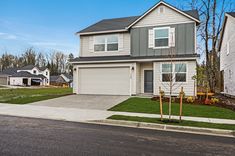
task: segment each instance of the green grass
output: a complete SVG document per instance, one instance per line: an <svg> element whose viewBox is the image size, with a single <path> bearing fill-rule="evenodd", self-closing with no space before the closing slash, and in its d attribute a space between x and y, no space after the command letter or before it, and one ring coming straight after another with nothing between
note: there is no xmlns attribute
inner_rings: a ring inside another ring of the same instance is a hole
<svg viewBox="0 0 235 156"><path fill-rule="evenodd" d="M209 128L218 129L235 130L235 125L225 124L218 124L202 122L186 121L179 122L176 120L172 121L174 122L169 122L169 120L165 120L161 121L160 119L156 118L152 118L136 117L128 116L114 115L110 117L107 119L120 120L130 121L145 122L150 123L163 124L172 125L183 126L198 127Z"/></svg>
<svg viewBox="0 0 235 156"><path fill-rule="evenodd" d="M34 102L39 101L55 98L70 94L72 94L72 89L70 88L42 88L36 89L25 88L21 89L8 89L0 90L0 103L4 103L19 104L25 104Z"/></svg>
<svg viewBox="0 0 235 156"><path fill-rule="evenodd" d="M201 105L189 104L183 104L183 116L203 117L214 118L231 119L235 119L235 112L231 110L214 106ZM160 114L159 103L158 101L152 101L151 99L147 98L129 98L129 99L117 105L110 109L109 110L113 111L132 112L145 113L156 114ZM179 115L179 104L177 103L172 103L172 115ZM163 106L163 112L164 114L168 114L168 103L164 103Z"/></svg>
<svg viewBox="0 0 235 156"><path fill-rule="evenodd" d="M0 85L0 88L7 88L5 87Z"/></svg>

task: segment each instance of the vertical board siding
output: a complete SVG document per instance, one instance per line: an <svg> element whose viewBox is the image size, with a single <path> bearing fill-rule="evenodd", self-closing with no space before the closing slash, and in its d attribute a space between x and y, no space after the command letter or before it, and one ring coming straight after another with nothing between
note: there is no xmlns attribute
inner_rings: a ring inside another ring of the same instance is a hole
<svg viewBox="0 0 235 156"><path fill-rule="evenodd" d="M157 49L149 48L148 45L148 31L149 29L153 29L155 27L145 27L141 28L135 28L131 29L131 55L134 56L156 56L169 55L169 53L170 53L168 48L162 49ZM195 27L194 23L185 23L187 24L182 24L170 25L171 28L175 28L175 46L173 49L172 47L173 51L176 55L179 54L191 54L195 53Z"/></svg>

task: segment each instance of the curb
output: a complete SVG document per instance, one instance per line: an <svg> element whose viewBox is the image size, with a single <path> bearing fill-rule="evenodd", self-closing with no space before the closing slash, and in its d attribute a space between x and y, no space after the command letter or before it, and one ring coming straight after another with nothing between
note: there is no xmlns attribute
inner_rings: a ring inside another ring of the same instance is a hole
<svg viewBox="0 0 235 156"><path fill-rule="evenodd" d="M221 136L226 137L231 137L235 138L235 131L231 130L209 129L211 128L200 128L196 127L182 126L169 125L159 124L148 123L131 121L117 120L105 119L107 120L98 120L87 122L96 124L105 125L119 126L126 127L138 128L156 130L161 130L178 132L191 133L205 135Z"/></svg>

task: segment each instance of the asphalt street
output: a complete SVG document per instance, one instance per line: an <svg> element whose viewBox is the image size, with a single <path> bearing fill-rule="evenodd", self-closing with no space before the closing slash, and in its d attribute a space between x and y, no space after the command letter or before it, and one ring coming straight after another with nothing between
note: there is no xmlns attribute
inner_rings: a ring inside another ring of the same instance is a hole
<svg viewBox="0 0 235 156"><path fill-rule="evenodd" d="M4 116L0 116L0 156L22 156L32 155L35 156L40 155L45 156L49 155L56 156L64 155L68 156L72 155L81 156L123 156L145 156L166 155L183 156L188 155L192 156L196 155L200 156L205 155L213 156L217 155L230 156L234 154L235 148L235 139L223 137L202 135L163 131L149 130L130 128L89 124L60 121L37 119Z"/></svg>

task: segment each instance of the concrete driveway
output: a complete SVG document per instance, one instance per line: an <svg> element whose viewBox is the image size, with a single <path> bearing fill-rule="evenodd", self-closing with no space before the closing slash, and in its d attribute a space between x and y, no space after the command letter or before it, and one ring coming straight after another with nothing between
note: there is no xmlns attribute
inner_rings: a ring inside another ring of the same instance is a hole
<svg viewBox="0 0 235 156"><path fill-rule="evenodd" d="M30 105L46 106L51 107L57 107L70 108L89 109L106 110L120 103L129 98L129 96L114 96L96 95L69 95L71 96L66 96L58 98L42 101L29 104Z"/></svg>

